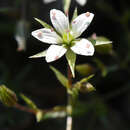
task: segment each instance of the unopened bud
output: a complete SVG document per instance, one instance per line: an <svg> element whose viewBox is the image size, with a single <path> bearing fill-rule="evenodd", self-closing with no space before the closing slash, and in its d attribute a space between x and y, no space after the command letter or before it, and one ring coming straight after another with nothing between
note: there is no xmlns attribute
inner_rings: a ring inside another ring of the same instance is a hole
<svg viewBox="0 0 130 130"><path fill-rule="evenodd" d="M5 105L9 107L11 107L15 106L17 102L17 98L15 93L4 85L1 85L0 88L0 101Z"/></svg>

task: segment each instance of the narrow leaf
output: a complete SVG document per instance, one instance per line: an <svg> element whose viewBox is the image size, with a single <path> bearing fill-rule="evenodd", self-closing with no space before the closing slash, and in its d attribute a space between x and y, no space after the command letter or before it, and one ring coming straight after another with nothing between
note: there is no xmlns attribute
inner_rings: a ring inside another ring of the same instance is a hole
<svg viewBox="0 0 130 130"><path fill-rule="evenodd" d="M34 18L36 21L40 23L43 27L51 29L53 28L45 22L37 18Z"/></svg>
<svg viewBox="0 0 130 130"><path fill-rule="evenodd" d="M73 79L75 76L75 65L76 59L76 55L73 51L69 50L68 50L66 54L66 58L70 67L72 73Z"/></svg>
<svg viewBox="0 0 130 130"><path fill-rule="evenodd" d="M33 109L37 109L37 107L34 102L24 95L22 94L20 94L21 98L25 101L28 106Z"/></svg>
<svg viewBox="0 0 130 130"><path fill-rule="evenodd" d="M68 79L60 72L56 69L54 67L50 66L51 69L55 74L57 78L64 87L68 88L69 87L68 84Z"/></svg>
<svg viewBox="0 0 130 130"><path fill-rule="evenodd" d="M46 55L47 50L45 50L41 52L29 57L30 58L36 58L45 57Z"/></svg>

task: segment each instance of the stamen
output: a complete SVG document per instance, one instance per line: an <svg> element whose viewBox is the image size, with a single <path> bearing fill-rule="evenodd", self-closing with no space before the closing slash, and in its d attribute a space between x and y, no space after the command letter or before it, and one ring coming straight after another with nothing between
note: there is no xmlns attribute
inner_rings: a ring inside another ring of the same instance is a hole
<svg viewBox="0 0 130 130"><path fill-rule="evenodd" d="M71 22L74 24L77 22L75 21Z"/></svg>
<svg viewBox="0 0 130 130"><path fill-rule="evenodd" d="M55 31L53 30L55 29L51 28L51 32Z"/></svg>
<svg viewBox="0 0 130 130"><path fill-rule="evenodd" d="M42 37L42 32L39 31L37 35L39 39L40 37L40 40L43 36Z"/></svg>
<svg viewBox="0 0 130 130"><path fill-rule="evenodd" d="M71 31L68 29L65 31L68 33Z"/></svg>
<svg viewBox="0 0 130 130"><path fill-rule="evenodd" d="M57 56L56 55L55 60L59 59L59 56Z"/></svg>
<svg viewBox="0 0 130 130"><path fill-rule="evenodd" d="M52 12L52 19L55 20L56 20L56 18L55 15L56 17L56 12Z"/></svg>
<svg viewBox="0 0 130 130"><path fill-rule="evenodd" d="M90 15L89 11L88 13L87 11L86 16L89 17Z"/></svg>
<svg viewBox="0 0 130 130"><path fill-rule="evenodd" d="M86 45L86 48L89 48L90 46L90 44L88 42Z"/></svg>

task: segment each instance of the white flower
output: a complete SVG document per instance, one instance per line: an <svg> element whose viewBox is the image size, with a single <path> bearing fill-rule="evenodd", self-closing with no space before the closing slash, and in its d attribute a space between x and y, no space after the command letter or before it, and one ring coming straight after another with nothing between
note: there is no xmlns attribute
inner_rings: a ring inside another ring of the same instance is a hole
<svg viewBox="0 0 130 130"><path fill-rule="evenodd" d="M55 2L57 0L44 0L42 1L46 4L52 3L50 2Z"/></svg>
<svg viewBox="0 0 130 130"><path fill-rule="evenodd" d="M81 4L79 5L84 6L87 2L87 0L76 0L78 4Z"/></svg>
<svg viewBox="0 0 130 130"><path fill-rule="evenodd" d="M91 56L94 54L94 48L91 42L84 38L82 39L75 39L77 38L85 31L91 22L94 16L94 14L88 12L80 15L72 21L72 22L69 26L69 21L67 16L62 12L60 10L52 9L50 12L50 18L53 25L55 29L43 28L32 32L32 35L39 40L46 43L51 44L49 48L44 52L44 55L37 54L31 57L40 57L45 56L45 58L47 62L51 62L56 60L63 56L67 51L69 49L70 49L75 53L80 55ZM43 52L41 53L43 54Z"/></svg>

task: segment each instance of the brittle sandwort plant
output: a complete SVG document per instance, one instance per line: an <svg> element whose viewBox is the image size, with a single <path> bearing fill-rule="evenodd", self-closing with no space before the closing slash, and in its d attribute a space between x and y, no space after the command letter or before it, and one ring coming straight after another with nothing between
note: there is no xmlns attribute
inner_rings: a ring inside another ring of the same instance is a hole
<svg viewBox="0 0 130 130"><path fill-rule="evenodd" d="M72 120L73 112L78 95L79 91L87 90L88 92L95 90L95 89L92 84L91 84L87 81L93 77L93 75L91 75L80 80L73 84L73 78L75 78L75 72L76 54L86 56L93 56L95 51L95 47L108 44L113 42L103 38L98 38L94 33L89 39L89 40L85 38L80 38L81 34L86 30L92 21L94 17L94 14L87 11L83 13L78 16L77 8L75 8L72 19L69 22L69 9L71 1L72 0L64 0L64 12L61 11L57 9L51 9L50 12L50 17L53 27L49 25L43 21L37 18L34 19L39 22L43 27L43 28L36 30L32 32L32 36L33 36L44 43L50 44L50 47L44 51L32 56L29 58L45 57L45 60L49 63L57 60L63 56L64 55L66 56L67 62L67 77L63 75L63 74L53 67L52 66L50 67L55 74L57 78L66 89L67 94L68 102L67 106L60 106L45 110L39 108L28 98L25 95L21 94L21 98L25 101L28 106L28 107L23 106L18 103L17 102L17 98L14 92L7 88L3 84L0 88L0 99L2 103L9 107L14 107L23 111L25 111L34 114L36 117L37 121L40 121L44 119L48 118L67 117L66 126L66 130L72 130ZM80 67L84 69L84 66Z"/></svg>

